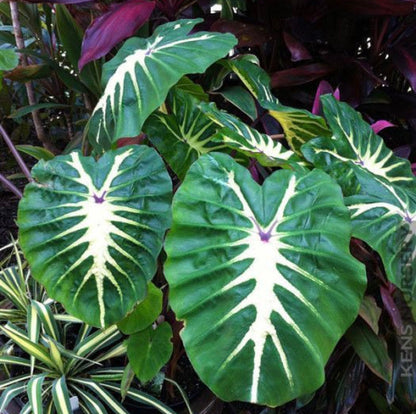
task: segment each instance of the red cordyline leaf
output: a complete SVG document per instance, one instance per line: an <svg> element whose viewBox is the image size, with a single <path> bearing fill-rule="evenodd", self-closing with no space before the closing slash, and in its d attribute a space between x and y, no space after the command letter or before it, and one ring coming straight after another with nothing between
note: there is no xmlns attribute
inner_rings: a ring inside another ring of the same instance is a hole
<svg viewBox="0 0 416 414"><path fill-rule="evenodd" d="M311 112L316 115L321 115L322 113L322 108L320 100L320 96L322 95L329 94L333 94L334 91L332 87L327 81L323 80L319 83L319 84L316 92L313 104L312 110Z"/></svg>
<svg viewBox="0 0 416 414"><path fill-rule="evenodd" d="M306 47L298 40L288 32L284 31L283 36L286 46L291 54L291 60L294 62L311 59L312 57Z"/></svg>
<svg viewBox="0 0 416 414"><path fill-rule="evenodd" d="M285 87L295 86L304 84L320 78L325 76L332 72L334 68L327 64L323 63L312 63L312 64L301 66L295 68L287 69L276 72L271 75L271 84L272 88Z"/></svg>
<svg viewBox="0 0 416 414"><path fill-rule="evenodd" d="M32 3L46 3L65 4L72 4L85 3L95 1L93 0L50 0L46 1L38 0L24 0L25 2Z"/></svg>
<svg viewBox="0 0 416 414"><path fill-rule="evenodd" d="M328 0L330 4L333 4L339 8L353 13L365 15L387 15L398 16L411 14L414 10L416 4L416 0L345 0Z"/></svg>
<svg viewBox="0 0 416 414"><path fill-rule="evenodd" d="M388 121L384 120L379 120L372 124L371 127L376 134L382 130L386 128L393 127L395 127L395 125Z"/></svg>
<svg viewBox="0 0 416 414"><path fill-rule="evenodd" d="M109 11L93 21L91 25L87 28L82 44L81 57L79 61L79 70L81 71L86 64L103 56L108 53L111 49L121 41L133 35L149 18L152 13L155 6L155 1L139 0L129 0L123 3L112 5Z"/></svg>
<svg viewBox="0 0 416 414"><path fill-rule="evenodd" d="M416 92L416 47L405 48L404 46L399 46L394 48L392 52L392 57L396 65L400 71L408 80L413 90Z"/></svg>

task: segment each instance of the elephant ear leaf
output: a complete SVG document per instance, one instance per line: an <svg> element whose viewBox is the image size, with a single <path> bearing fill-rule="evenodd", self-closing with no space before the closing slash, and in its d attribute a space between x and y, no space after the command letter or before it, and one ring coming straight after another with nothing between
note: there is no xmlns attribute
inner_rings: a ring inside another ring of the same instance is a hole
<svg viewBox="0 0 416 414"><path fill-rule="evenodd" d="M162 161L154 149L144 146L134 146L108 152L97 161L92 157L86 157L77 152L57 157L49 161L41 161L31 170L35 181L27 186L18 209L19 240L32 271L33 276L46 287L50 296L63 304L68 312L92 325L102 327L118 322L137 302L145 297L148 283L156 271L156 260L162 246L163 235L170 224L171 181Z"/></svg>
<svg viewBox="0 0 416 414"><path fill-rule="evenodd" d="M158 27L150 38L144 39L135 37L127 40L113 59L106 63L103 70L103 82L105 86L105 90L94 111L90 120L88 133L91 143L98 152L110 148L119 138L137 136L141 131L144 122L151 113L163 103L171 87L179 81L185 74L204 72L207 67L228 53L238 41L233 35L208 32L199 32L189 35L189 33L201 19L179 20L167 23Z"/></svg>
<svg viewBox="0 0 416 414"><path fill-rule="evenodd" d="M173 224L165 245L168 258L164 269L169 283L172 308L185 327L181 334L188 356L201 379L221 398L227 401L238 400L276 406L316 390L324 382L324 367L335 345L357 315L366 283L365 268L349 254L351 227L348 209L344 205L340 187L326 174L318 169L313 172L281 170L274 173L260 186L252 179L249 172L227 155L212 152L201 157L191 167L173 202Z"/></svg>
<svg viewBox="0 0 416 414"><path fill-rule="evenodd" d="M415 312L416 289L416 180L412 173L409 162L394 155L392 151L386 147L383 141L362 118L359 114L348 105L337 101L329 95L321 98L326 118L334 134L332 138L319 138L311 141L303 146L302 150L307 159L320 168L326 169L332 176L341 165L344 172L343 176L352 175L357 183L354 187L344 188L345 200L350 210L353 224L353 235L365 241L380 254L389 280L398 286L405 293L405 297ZM334 176L342 187L346 181L339 176ZM351 188L356 189L351 195Z"/></svg>

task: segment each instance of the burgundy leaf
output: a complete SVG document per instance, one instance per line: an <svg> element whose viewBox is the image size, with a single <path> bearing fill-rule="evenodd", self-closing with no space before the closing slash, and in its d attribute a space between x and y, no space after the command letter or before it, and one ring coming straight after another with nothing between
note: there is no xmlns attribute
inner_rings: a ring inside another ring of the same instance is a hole
<svg viewBox="0 0 416 414"><path fill-rule="evenodd" d="M109 11L93 21L91 25L87 28L82 44L81 57L79 63L79 70L82 70L83 66L88 63L103 56L121 41L134 34L149 18L155 6L155 1L139 0L128 0L127 2L112 5Z"/></svg>
<svg viewBox="0 0 416 414"><path fill-rule="evenodd" d="M389 315L395 328L397 332L401 332L401 329L403 324L401 316L397 306L393 299L391 289L386 288L381 285L380 290L381 296L385 309Z"/></svg>
<svg viewBox="0 0 416 414"><path fill-rule="evenodd" d="M320 100L320 96L326 94L332 93L334 92L332 86L326 81L324 80L319 83L315 96L312 111L313 114L318 115L322 114L322 108Z"/></svg>
<svg viewBox="0 0 416 414"><path fill-rule="evenodd" d="M248 47L261 46L271 39L271 36L266 30L263 26L239 22L237 21L222 19L217 19L211 26L210 30L213 31L223 33L230 33L234 34L238 38L238 47Z"/></svg>
<svg viewBox="0 0 416 414"><path fill-rule="evenodd" d="M409 145L403 145L398 147L393 150L394 154L402 158L407 159L408 159L411 153L411 146Z"/></svg>
<svg viewBox="0 0 416 414"><path fill-rule="evenodd" d="M271 75L271 82L272 88L287 87L293 86L300 85L307 83L320 78L326 76L334 70L332 66L324 63L314 63L307 65L301 66L276 72Z"/></svg>
<svg viewBox="0 0 416 414"><path fill-rule="evenodd" d="M291 54L291 60L294 62L311 59L312 57L309 52L303 44L288 32L284 31L283 33L283 37L286 45Z"/></svg>
<svg viewBox="0 0 416 414"><path fill-rule="evenodd" d="M91 2L94 0L50 0L46 1L38 0L25 0L25 2L34 3L46 3L65 4L75 4Z"/></svg>
<svg viewBox="0 0 416 414"><path fill-rule="evenodd" d="M398 46L392 50L392 57L395 63L400 71L408 80L413 90L416 92L416 46L406 48L403 46Z"/></svg>
<svg viewBox="0 0 416 414"><path fill-rule="evenodd" d="M416 163L412 163L414 164L411 164L412 171L415 176L416 176Z"/></svg>
<svg viewBox="0 0 416 414"><path fill-rule="evenodd" d="M398 16L411 14L414 10L416 0L344 0L327 0L329 4L331 4L339 8L356 14L369 15L387 15Z"/></svg>
<svg viewBox="0 0 416 414"><path fill-rule="evenodd" d="M379 120L372 124L371 127L376 134L377 134L382 130L386 128L393 127L395 127L395 125L388 121L384 120Z"/></svg>

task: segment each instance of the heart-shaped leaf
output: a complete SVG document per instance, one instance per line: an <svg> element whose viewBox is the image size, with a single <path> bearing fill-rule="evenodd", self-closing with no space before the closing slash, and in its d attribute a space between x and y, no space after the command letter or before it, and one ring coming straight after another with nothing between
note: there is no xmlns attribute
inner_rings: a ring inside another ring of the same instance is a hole
<svg viewBox="0 0 416 414"><path fill-rule="evenodd" d="M168 361L171 355L173 347L171 340L172 334L172 329L168 323L164 322L155 329L149 327L145 330L131 335L127 341L127 354L132 368L139 380L144 383L150 381Z"/></svg>
<svg viewBox="0 0 416 414"><path fill-rule="evenodd" d="M114 58L105 64L103 68L103 82L106 86L104 93L93 112L89 125L89 135L92 145L99 151L110 148L112 144L120 138L136 136L140 133L144 122L151 113L163 103L171 87L181 79L183 75L191 73L202 73L210 65L228 53L237 42L236 38L232 35L206 32L199 32L187 35L201 19L193 20L179 20L159 26L149 39L131 38L126 41Z"/></svg>
<svg viewBox="0 0 416 414"><path fill-rule="evenodd" d="M357 315L366 282L364 268L349 253L351 227L348 209L344 206L340 187L323 171L301 172L282 170L273 173L261 187L252 180L249 172L226 154L211 153L201 157L190 169L182 185L175 195L173 207L173 225L166 242L167 261L164 270L170 286L170 300L177 317L185 322L182 336L188 356L202 380L224 400L240 400L276 406L317 389L324 381L324 366L336 343Z"/></svg>
<svg viewBox="0 0 416 414"><path fill-rule="evenodd" d="M63 304L68 312L92 325L103 327L119 321L137 302L145 297L148 282L154 275L156 268L156 259L161 249L164 233L170 223L171 181L162 161L154 149L143 146L134 146L108 152L96 162L94 158L81 156L78 152L56 157L48 162L41 161L31 170L35 181L27 186L18 210L19 241L31 268L33 276L46 287L50 296Z"/></svg>

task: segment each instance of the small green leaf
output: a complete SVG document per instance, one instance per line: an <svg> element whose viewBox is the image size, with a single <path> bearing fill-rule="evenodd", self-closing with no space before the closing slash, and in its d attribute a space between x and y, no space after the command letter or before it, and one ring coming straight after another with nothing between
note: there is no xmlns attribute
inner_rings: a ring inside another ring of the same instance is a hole
<svg viewBox="0 0 416 414"><path fill-rule="evenodd" d="M154 329L150 327L143 331L135 333L128 338L127 343L127 353L131 367L141 382L145 383L151 380L167 362L171 355L173 347L171 340L172 331L170 326L166 321Z"/></svg>
<svg viewBox="0 0 416 414"><path fill-rule="evenodd" d="M123 372L123 374L120 385L122 401L123 400L125 399L133 381L135 377L135 374L131 367L131 363L128 363L125 368Z"/></svg>
<svg viewBox="0 0 416 414"><path fill-rule="evenodd" d="M392 362L388 354L386 341L371 330L368 325L359 320L358 319L350 328L347 332L346 336L353 346L356 352L372 372L388 383L391 383L392 373Z"/></svg>
<svg viewBox="0 0 416 414"><path fill-rule="evenodd" d="M361 302L359 314L361 317L368 325L372 329L375 334L379 334L379 327L378 323L382 312L381 308L378 307L374 297L370 296L365 296Z"/></svg>
<svg viewBox="0 0 416 414"><path fill-rule="evenodd" d="M16 145L16 149L21 152L29 155L35 158L39 161L40 160L49 160L53 159L55 155L49 151L42 147L40 147L29 145Z"/></svg>
<svg viewBox="0 0 416 414"><path fill-rule="evenodd" d="M9 115L9 118L16 119L14 118L19 118L32 113L33 111L37 111L43 109L53 109L70 108L70 105L61 104L53 103L40 103L38 104L30 105L22 107L18 109ZM38 148L42 148L40 147L35 147L28 145L21 145L19 146L25 148L29 147ZM31 155L30 152L29 155Z"/></svg>
<svg viewBox="0 0 416 414"><path fill-rule="evenodd" d="M208 102L209 101L209 97L208 95L203 89L200 85L195 83L186 76L183 76L178 82L175 86L175 88L181 89L183 91L190 95L191 95L200 101L204 101Z"/></svg>
<svg viewBox="0 0 416 414"><path fill-rule="evenodd" d="M224 98L235 106L239 109L254 121L258 116L255 102L251 94L247 90L240 86L232 86L223 89L219 92Z"/></svg>
<svg viewBox="0 0 416 414"><path fill-rule="evenodd" d="M146 298L136 306L132 313L131 313L118 324L118 328L125 334L131 334L143 330L153 323L162 311L162 301L163 295L161 291L151 283L148 286L148 292Z"/></svg>
<svg viewBox="0 0 416 414"><path fill-rule="evenodd" d="M0 49L0 71L9 71L14 69L18 64L18 55L14 50L10 49Z"/></svg>

